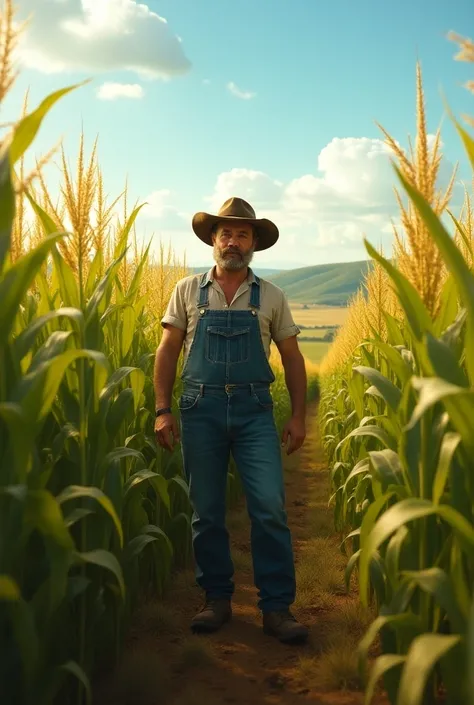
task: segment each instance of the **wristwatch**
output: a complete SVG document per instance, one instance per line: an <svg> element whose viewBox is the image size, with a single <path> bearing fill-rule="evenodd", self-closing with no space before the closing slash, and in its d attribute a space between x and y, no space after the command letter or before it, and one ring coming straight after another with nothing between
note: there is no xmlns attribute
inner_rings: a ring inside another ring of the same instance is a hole
<svg viewBox="0 0 474 705"><path fill-rule="evenodd" d="M166 407L161 409L155 410L155 417L157 417L164 414L168 414L172 413L172 409L170 407Z"/></svg>

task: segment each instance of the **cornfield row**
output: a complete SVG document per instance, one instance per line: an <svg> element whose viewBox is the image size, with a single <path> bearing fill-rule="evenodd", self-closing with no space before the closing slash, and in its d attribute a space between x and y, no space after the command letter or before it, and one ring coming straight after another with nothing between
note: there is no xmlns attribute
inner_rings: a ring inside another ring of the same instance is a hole
<svg viewBox="0 0 474 705"><path fill-rule="evenodd" d="M408 207L398 195L405 238L398 233L391 262L365 241L373 265L326 360L322 362L320 424L330 466L336 527L343 535L342 547L348 556L346 575L347 587L357 573L361 602L374 604L378 615L359 644L360 673L365 683L366 704L382 683L393 705L415 705L445 702L454 705L474 704L474 235L471 200L467 194L462 216L458 218L448 209L453 182L443 194L434 190L440 163L438 135L431 149L427 139L420 69L418 69L418 124L416 149L409 159L386 132L387 141L399 163L394 168ZM456 119L452 117L470 163L474 169L474 141ZM456 37L463 47L460 58L474 61L474 44ZM452 238L440 218L447 212L455 230ZM379 654L369 666L375 649Z"/></svg>
<svg viewBox="0 0 474 705"><path fill-rule="evenodd" d="M42 172L50 154L27 176L23 160L49 110L76 85L48 96L32 113L27 110L2 144L0 156L0 465L0 694L5 705L45 705L90 702L92 678L98 671L116 664L133 610L143 597L164 595L172 572L191 563L189 490L183 478L179 445L172 454L161 450L154 441L153 363L160 336L160 320L175 282L187 273L186 267L162 249L158 262L150 255L150 247L138 248L135 226L140 206L127 213L126 192L108 204L95 148L87 165L81 137L76 178L70 172L63 152L59 203L53 203ZM276 366L275 415L280 427L290 406L282 370ZM2 42L13 45L13 9L8 0L1 16ZM4 52L2 98L11 86L14 77L8 50ZM242 491L234 466L229 471L228 500L231 505ZM123 201L123 215L116 216L119 202ZM180 392L178 381L173 395L176 401Z"/></svg>

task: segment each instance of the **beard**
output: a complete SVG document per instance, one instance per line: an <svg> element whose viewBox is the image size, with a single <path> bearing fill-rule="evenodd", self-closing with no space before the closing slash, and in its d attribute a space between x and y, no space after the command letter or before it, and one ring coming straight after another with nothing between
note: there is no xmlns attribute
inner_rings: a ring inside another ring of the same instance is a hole
<svg viewBox="0 0 474 705"><path fill-rule="evenodd" d="M213 250L215 262L223 269L229 271L238 271L247 267L252 261L254 252L254 248L252 248L248 251L244 253L235 248L219 248L217 244L215 244Z"/></svg>

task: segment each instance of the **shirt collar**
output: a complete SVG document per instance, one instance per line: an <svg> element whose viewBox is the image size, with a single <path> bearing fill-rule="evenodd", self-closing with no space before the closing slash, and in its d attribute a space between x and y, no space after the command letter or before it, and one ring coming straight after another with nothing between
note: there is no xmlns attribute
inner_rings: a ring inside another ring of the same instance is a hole
<svg viewBox="0 0 474 705"><path fill-rule="evenodd" d="M201 283L200 287L204 287L213 282L214 280L215 264L207 272ZM259 284L259 279L255 275L252 269L249 266L247 280L248 284L256 283Z"/></svg>

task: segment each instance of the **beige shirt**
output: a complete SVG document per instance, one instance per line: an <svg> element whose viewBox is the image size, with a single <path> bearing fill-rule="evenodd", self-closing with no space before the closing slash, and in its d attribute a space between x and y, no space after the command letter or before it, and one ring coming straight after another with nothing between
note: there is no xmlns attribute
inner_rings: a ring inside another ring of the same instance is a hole
<svg viewBox="0 0 474 705"><path fill-rule="evenodd" d="M271 341L279 342L289 337L300 334L300 330L295 323L284 292L271 282L259 278L260 284L260 308L257 312L259 321L263 345L268 359L270 352ZM184 344L184 360L187 357L194 335L199 315L197 304L197 294L202 274L187 276L179 281L175 287L164 316L161 321L162 325L169 324L186 332ZM209 308L216 310L248 310L252 282L255 281L255 276L250 268L248 277L238 289L229 307L226 301L225 295L219 284L214 278L214 266L206 273L211 282L209 289Z"/></svg>

